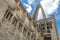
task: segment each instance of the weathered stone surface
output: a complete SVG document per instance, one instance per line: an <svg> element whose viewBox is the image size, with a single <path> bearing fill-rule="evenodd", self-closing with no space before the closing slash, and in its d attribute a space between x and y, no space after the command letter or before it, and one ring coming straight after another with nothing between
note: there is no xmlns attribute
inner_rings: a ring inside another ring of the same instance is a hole
<svg viewBox="0 0 60 40"><path fill-rule="evenodd" d="M37 14L36 13L38 13L38 10L40 7L42 8L40 4L38 5L39 7L37 7L34 17L32 18L29 16L28 12L24 9L23 5L20 2L15 2L15 0L0 0L0 40L45 40L46 39L46 40L58 40L58 33L57 33L56 23L55 23L55 18L48 18L48 19L45 17L45 14L43 14L44 15L44 19L41 20L36 20L37 19ZM50 22L49 20L51 20L52 22L51 25L49 24ZM44 13L43 9L42 9L43 13ZM49 32L48 32L48 29L49 29ZM51 37L51 39L48 38ZM7 14L5 15L5 14ZM48 19L50 19L48 20ZM17 7L18 6L18 7ZM8 11L7 10L8 10ZM7 12L6 12L7 11ZM33 18L34 18L34 19ZM49 27L49 28L48 28Z"/></svg>

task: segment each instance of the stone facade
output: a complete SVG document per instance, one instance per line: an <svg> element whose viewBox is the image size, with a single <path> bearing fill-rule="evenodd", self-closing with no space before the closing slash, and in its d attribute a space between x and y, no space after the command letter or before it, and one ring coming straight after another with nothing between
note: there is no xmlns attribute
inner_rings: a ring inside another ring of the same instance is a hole
<svg viewBox="0 0 60 40"><path fill-rule="evenodd" d="M59 40L60 40L60 33L59 35Z"/></svg>
<svg viewBox="0 0 60 40"><path fill-rule="evenodd" d="M39 25L37 26L40 30L38 31L42 33L40 34L44 37L41 39L46 40L59 40L57 29L56 21L54 15L52 15L48 18L47 19L44 11L41 5L42 4L38 4L38 5L35 11L33 17L34 22L35 20L35 25ZM43 19L39 20L37 20L39 8L41 8L42 12Z"/></svg>
<svg viewBox="0 0 60 40"><path fill-rule="evenodd" d="M23 7L22 3L19 0L0 0L0 40L58 40L58 34L57 34L56 23L55 23L55 18L54 17L51 17L49 19L46 18L41 20L36 20L37 17L36 17L37 15L36 13L34 13L35 14L33 18L30 17L29 13L25 10L25 8ZM38 11L39 8L36 11ZM34 17L36 17L34 20ZM46 22L45 20L47 20ZM49 20L51 20L50 22ZM46 27L48 27L46 28ZM43 10L42 10L43 11ZM35 15L36 15L36 16ZM48 24L48 25L47 24ZM48 28L48 29L47 29Z"/></svg>

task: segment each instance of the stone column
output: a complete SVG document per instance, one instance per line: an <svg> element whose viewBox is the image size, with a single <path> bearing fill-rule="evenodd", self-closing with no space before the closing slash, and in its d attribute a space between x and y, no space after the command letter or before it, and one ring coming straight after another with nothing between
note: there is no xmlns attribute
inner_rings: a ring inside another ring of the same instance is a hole
<svg viewBox="0 0 60 40"><path fill-rule="evenodd" d="M33 15L33 20L37 20L39 8L39 5L38 5Z"/></svg>

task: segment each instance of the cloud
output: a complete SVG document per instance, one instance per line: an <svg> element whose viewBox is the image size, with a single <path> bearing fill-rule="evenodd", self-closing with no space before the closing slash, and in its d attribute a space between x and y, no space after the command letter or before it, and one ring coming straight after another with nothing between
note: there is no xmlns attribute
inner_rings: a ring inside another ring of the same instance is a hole
<svg viewBox="0 0 60 40"><path fill-rule="evenodd" d="M47 18L48 17L48 15L53 14L57 11L57 9L59 6L60 3L59 2L60 2L60 0L42 0L40 2L44 10ZM33 8L35 8L35 7L38 2L37 2L37 0L27 0L28 4L27 3L24 3L24 5L25 6L27 11L30 13L33 11ZM40 16L42 18L40 11L38 15L38 20ZM36 3L36 4L33 3ZM34 7L32 8L32 7ZM37 3L36 2L37 2Z"/></svg>
<svg viewBox="0 0 60 40"><path fill-rule="evenodd" d="M30 4L34 3L35 0L28 0L28 4L32 5Z"/></svg>
<svg viewBox="0 0 60 40"><path fill-rule="evenodd" d="M26 9L31 15L32 16L34 14L32 14L34 10L39 2L39 0L28 0L24 3L23 1L23 5L24 5Z"/></svg>
<svg viewBox="0 0 60 40"><path fill-rule="evenodd" d="M48 17L49 14L54 14L52 13L56 12L57 8L58 8L60 3L59 2L60 0L42 0L41 3L42 6L45 12L47 17Z"/></svg>
<svg viewBox="0 0 60 40"><path fill-rule="evenodd" d="M24 5L25 6L27 11L30 13L31 13L32 9L31 4L32 4L36 1L34 0L27 0L28 3L26 4L25 2Z"/></svg>
<svg viewBox="0 0 60 40"><path fill-rule="evenodd" d="M30 13L32 11L32 7L28 4L24 3L24 7L25 6L27 11Z"/></svg>

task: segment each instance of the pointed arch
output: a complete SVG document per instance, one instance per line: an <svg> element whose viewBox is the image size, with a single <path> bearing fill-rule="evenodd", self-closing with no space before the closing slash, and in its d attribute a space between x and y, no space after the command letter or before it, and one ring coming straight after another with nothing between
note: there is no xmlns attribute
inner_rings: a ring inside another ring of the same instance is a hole
<svg viewBox="0 0 60 40"><path fill-rule="evenodd" d="M39 8L41 8L43 19L46 19L46 17L43 7L42 9L42 5L39 3L35 11L34 12L33 16L33 20L37 20Z"/></svg>

